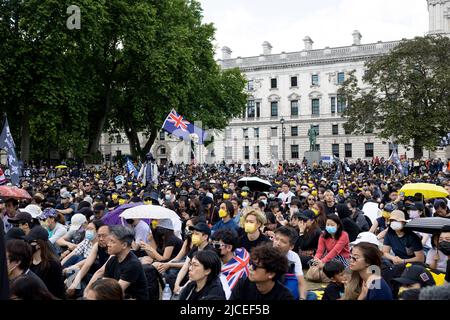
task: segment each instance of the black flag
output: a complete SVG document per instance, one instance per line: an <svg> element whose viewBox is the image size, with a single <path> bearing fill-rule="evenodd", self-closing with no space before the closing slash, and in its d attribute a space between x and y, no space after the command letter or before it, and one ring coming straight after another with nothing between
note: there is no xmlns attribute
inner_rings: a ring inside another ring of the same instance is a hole
<svg viewBox="0 0 450 320"><path fill-rule="evenodd" d="M4 149L7 154L7 160L10 171L10 177L12 185L19 185L20 179L20 166L15 150L15 146L13 138L11 134L7 118L5 116L5 121L4 126L2 132L0 136L0 149Z"/></svg>

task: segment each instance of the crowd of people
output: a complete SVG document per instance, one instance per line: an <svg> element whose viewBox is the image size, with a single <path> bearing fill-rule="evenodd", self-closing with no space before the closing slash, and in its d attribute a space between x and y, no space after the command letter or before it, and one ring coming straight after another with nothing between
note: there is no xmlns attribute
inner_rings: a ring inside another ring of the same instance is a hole
<svg viewBox="0 0 450 320"><path fill-rule="evenodd" d="M416 163L407 161L401 171L385 159L328 165L307 163L266 165L259 164L157 165L151 154L137 172L128 172L127 167L113 166L55 168L43 166L26 167L20 186L32 196L31 201L5 197L0 198L0 227L4 232L10 299L154 300L164 298L187 300L390 300L449 299L450 263L450 226L430 234L413 231L404 227L408 221L424 217L450 218L450 197L427 199L420 193L406 197L400 190L406 183L427 182L442 186L450 193L450 175L445 164L438 159ZM179 219L122 219L114 223L112 217L120 209L128 204L165 207L175 212ZM237 180L246 176L257 176L271 182L265 190L240 184ZM375 216L366 211L376 206Z"/></svg>

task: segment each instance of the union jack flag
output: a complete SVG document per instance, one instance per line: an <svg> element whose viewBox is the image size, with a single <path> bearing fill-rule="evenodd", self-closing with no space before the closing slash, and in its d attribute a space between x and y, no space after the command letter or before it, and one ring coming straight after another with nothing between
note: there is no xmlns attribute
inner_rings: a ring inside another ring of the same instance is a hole
<svg viewBox="0 0 450 320"><path fill-rule="evenodd" d="M175 128L185 130L183 131L188 131L187 129L190 122L184 119L182 115L177 114L175 110L172 110L170 114L168 116L167 121L173 123Z"/></svg>
<svg viewBox="0 0 450 320"><path fill-rule="evenodd" d="M249 271L249 267L250 255L245 248L239 248L235 250L235 254L233 258L227 263L222 267L222 273L226 278L226 279L231 290L238 282L242 278L247 278Z"/></svg>
<svg viewBox="0 0 450 320"><path fill-rule="evenodd" d="M180 115L173 109L168 115L165 120L162 128L168 132L176 137L181 138L185 140L190 140L190 134L194 134L198 136L198 144L204 144L205 139L206 141L207 132L197 127L188 121L181 115Z"/></svg>

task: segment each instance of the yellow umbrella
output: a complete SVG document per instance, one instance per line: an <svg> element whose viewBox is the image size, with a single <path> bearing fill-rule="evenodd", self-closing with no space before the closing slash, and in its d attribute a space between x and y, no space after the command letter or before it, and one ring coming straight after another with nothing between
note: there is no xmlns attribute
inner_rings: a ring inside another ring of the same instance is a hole
<svg viewBox="0 0 450 320"><path fill-rule="evenodd" d="M54 168L58 169L67 169L68 167L64 165L59 165Z"/></svg>
<svg viewBox="0 0 450 320"><path fill-rule="evenodd" d="M434 184L426 183L408 183L403 186L400 190L400 192L404 192L405 196L413 196L417 193L423 194L424 198L428 199L435 198L446 198L450 194L442 187Z"/></svg>

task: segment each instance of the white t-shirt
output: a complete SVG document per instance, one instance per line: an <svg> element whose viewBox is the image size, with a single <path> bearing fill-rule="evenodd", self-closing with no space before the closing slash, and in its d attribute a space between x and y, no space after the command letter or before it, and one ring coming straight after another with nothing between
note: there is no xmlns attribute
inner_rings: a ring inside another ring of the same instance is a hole
<svg viewBox="0 0 450 320"><path fill-rule="evenodd" d="M283 192L278 195L278 198L282 200L284 202L289 205L291 201L291 198L295 196L290 190L287 194Z"/></svg>
<svg viewBox="0 0 450 320"><path fill-rule="evenodd" d="M138 244L142 241L146 243L148 243L148 235L150 232L150 228L148 224L141 220L138 223L134 228L135 232L135 242Z"/></svg>
<svg viewBox="0 0 450 320"><path fill-rule="evenodd" d="M287 253L287 257L289 265L294 264L295 266L294 271L296 276L302 276L304 275L301 261L298 255L298 254L291 250Z"/></svg>
<svg viewBox="0 0 450 320"><path fill-rule="evenodd" d="M448 257L445 255L440 251L438 251L439 259L437 263L437 268L439 271L446 272L446 269ZM434 263L434 259L436 256L436 249L430 249L427 254L426 259L426 264L430 265L433 261Z"/></svg>

